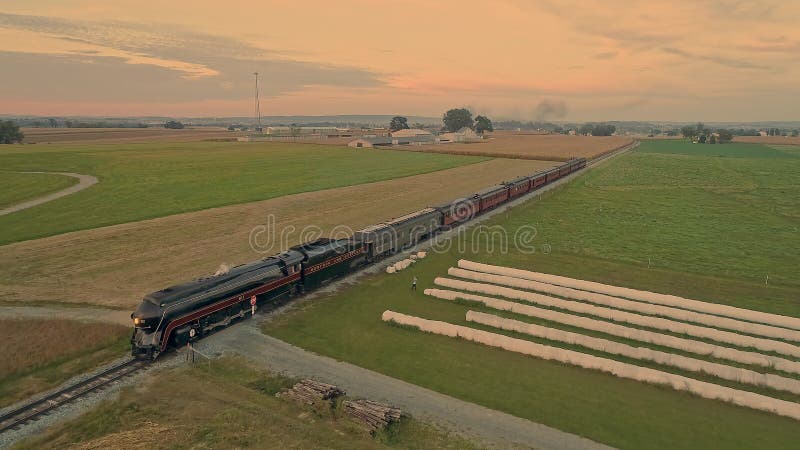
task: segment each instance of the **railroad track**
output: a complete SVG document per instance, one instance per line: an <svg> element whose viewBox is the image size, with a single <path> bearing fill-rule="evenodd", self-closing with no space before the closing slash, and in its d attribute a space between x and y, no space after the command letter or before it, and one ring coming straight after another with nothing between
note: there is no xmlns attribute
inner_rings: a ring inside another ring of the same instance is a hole
<svg viewBox="0 0 800 450"><path fill-rule="evenodd" d="M106 369L86 379L69 385L40 399L33 401L0 416L0 434L19 427L44 415L90 393L101 389L148 366L148 361L131 359Z"/></svg>

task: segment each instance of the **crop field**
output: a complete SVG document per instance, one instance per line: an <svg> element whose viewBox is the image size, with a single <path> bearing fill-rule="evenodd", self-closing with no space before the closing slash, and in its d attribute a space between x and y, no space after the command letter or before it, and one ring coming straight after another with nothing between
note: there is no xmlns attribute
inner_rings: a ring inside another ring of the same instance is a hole
<svg viewBox="0 0 800 450"><path fill-rule="evenodd" d="M3 356L0 366L0 407L6 406L36 393L56 386L70 377L84 372L123 355L128 346L130 332L129 328L118 325L99 323L87 323L57 319L48 320L0 319L0 352Z"/></svg>
<svg viewBox="0 0 800 450"><path fill-rule="evenodd" d="M306 226L316 226L326 234L339 225L357 229L432 205L440 204L512 178L537 172L553 166L553 162L494 159L435 172L378 182L290 195L263 201L230 206L77 232L0 246L0 301L89 303L133 309L143 295L176 283L214 272L222 263L238 264L276 254L301 240L300 231ZM260 236L256 249L250 245L250 231L269 226L277 234ZM281 241L280 231L295 229Z"/></svg>
<svg viewBox="0 0 800 450"><path fill-rule="evenodd" d="M53 143L57 144L74 143L88 144L93 143L108 143L113 144L122 143L187 142L217 139L234 139L245 134L240 132L230 132L223 128L215 127L207 127L176 129L168 129L161 127L150 127L148 128L23 128L22 130L25 136L24 143Z"/></svg>
<svg viewBox="0 0 800 450"><path fill-rule="evenodd" d="M782 136L734 136L734 142L751 143L775 145L800 145L800 137Z"/></svg>
<svg viewBox="0 0 800 450"><path fill-rule="evenodd" d="M456 240L449 249L436 252L402 272L364 277L359 284L302 304L264 326L266 333L313 351L363 366L437 391L622 448L793 448L800 437L800 428L795 420L593 371L482 346L472 342L427 334L380 321L385 310L498 332L491 328L466 322L465 313L469 309L570 331L576 328L506 312L499 313L478 304L447 301L426 296L422 293L461 258L664 293L800 318L800 258L795 249L800 247L800 183L800 156L780 149L736 144L699 146L677 141L648 141L636 150L588 171L571 183L488 220L485 227L505 227L511 239L522 226L535 226L535 254L510 246L504 252L500 236L466 234L460 249ZM614 357L618 360L798 403L799 395L736 382L645 361ZM509 331L499 333L570 350L579 348ZM659 350L663 348L586 330L581 333ZM419 291L410 291L413 276L419 277ZM578 351L595 355L606 354L580 347ZM774 369L747 367L761 372L776 373ZM779 374L797 380L797 374ZM711 361L708 356L692 356Z"/></svg>
<svg viewBox="0 0 800 450"><path fill-rule="evenodd" d="M72 185L77 184L78 180L74 178L55 174L22 173L8 172L0 172L0 209L38 197L66 188Z"/></svg>
<svg viewBox="0 0 800 450"><path fill-rule="evenodd" d="M0 152L0 165L6 171L49 171L72 172L97 176L101 182L87 190L19 212L0 217L0 244L42 237L72 231L122 223L221 206L262 200L298 193L366 183L436 171L481 161L485 158L400 152L368 152L342 147L277 143L175 143L169 144L112 145L13 146Z"/></svg>
<svg viewBox="0 0 800 450"><path fill-rule="evenodd" d="M416 146L396 147L402 150L417 151L452 154L523 159L535 159L557 161L564 161L574 158L584 157L589 158L610 152L632 143L634 139L623 136L596 137L586 136L548 135L502 131L492 133L485 141L473 143L458 143Z"/></svg>
<svg viewBox="0 0 800 450"><path fill-rule="evenodd" d="M85 449L116 448L204 448L224 449L253 448L320 448L343 449L361 448L466 449L475 448L471 443L458 436L446 433L413 419L406 419L373 437L342 415L338 409L331 411L313 409L273 397L280 389L292 385L292 380L257 370L236 359L227 358L214 361L210 367L204 364L171 370L158 376L158 382L145 382L142 386L124 391L119 399L104 404L77 419L50 429L43 435L19 443L14 449L61 449L77 445Z"/></svg>

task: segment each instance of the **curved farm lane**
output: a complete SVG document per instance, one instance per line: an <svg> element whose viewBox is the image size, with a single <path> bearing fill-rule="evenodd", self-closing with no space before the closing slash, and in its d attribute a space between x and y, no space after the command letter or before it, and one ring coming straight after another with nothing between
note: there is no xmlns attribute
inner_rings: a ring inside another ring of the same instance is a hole
<svg viewBox="0 0 800 450"><path fill-rule="evenodd" d="M608 449L605 445L524 419L461 400L379 373L350 364L312 353L277 339L262 334L258 328L258 321L249 321L227 329L198 343L195 347L203 354L227 352L239 354L255 364L276 373L281 373L296 377L308 377L339 386L352 396L368 398L372 400L387 402L424 421L428 420L499 448L586 449Z"/></svg>
<svg viewBox="0 0 800 450"><path fill-rule="evenodd" d="M131 326L130 312L128 311L103 308L87 307L29 306L0 306L0 319L63 319L87 322L102 322L113 323L127 326Z"/></svg>
<svg viewBox="0 0 800 450"><path fill-rule="evenodd" d="M97 178L91 175L63 172L20 172L18 173L54 174L76 178L79 180L78 184L74 185L62 190L49 194L11 206L7 208L0 210L0 216L12 213L48 202L65 196L70 195L90 187L99 181Z"/></svg>

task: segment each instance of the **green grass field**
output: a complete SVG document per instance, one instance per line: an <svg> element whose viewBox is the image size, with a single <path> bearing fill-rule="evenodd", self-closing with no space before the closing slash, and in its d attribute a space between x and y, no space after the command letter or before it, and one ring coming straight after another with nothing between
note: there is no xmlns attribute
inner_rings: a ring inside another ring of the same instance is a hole
<svg viewBox="0 0 800 450"><path fill-rule="evenodd" d="M78 183L77 179L70 177L54 174L0 172L0 209L4 208L63 189Z"/></svg>
<svg viewBox="0 0 800 450"><path fill-rule="evenodd" d="M42 237L77 230L128 222L220 206L262 200L291 194L372 182L436 171L486 160L484 158L410 152L368 151L332 146L277 143L210 143L103 145L67 145L5 146L0 154L0 166L5 171L66 171L98 176L101 182L85 191L0 218L0 244ZM31 183L16 176L2 182L5 188L22 192ZM11 193L8 201L14 201L20 196Z"/></svg>
<svg viewBox="0 0 800 450"><path fill-rule="evenodd" d="M446 337L434 336L380 322L380 315L386 309L463 325L466 309L486 309L424 297L421 291L461 257L685 296L800 317L800 239L798 210L800 158L795 154L761 146L737 145L702 146L673 142L644 142L640 149L587 172L573 182L489 220L486 225L502 225L512 234L523 225L536 227L536 254L527 254L510 248L505 254L499 251L499 238L491 254L483 241L479 249L460 252L457 246L432 256L397 275L381 274L367 277L358 284L301 306L265 326L265 332L305 348L403 379L447 394L623 448L794 448L800 437L800 427L796 421L613 376L528 357ZM717 382L798 402L797 396L765 391L755 387ZM411 293L409 283L414 275L419 277L420 292ZM660 366L648 365L676 373L689 374ZM710 379L693 373L692 378Z"/></svg>

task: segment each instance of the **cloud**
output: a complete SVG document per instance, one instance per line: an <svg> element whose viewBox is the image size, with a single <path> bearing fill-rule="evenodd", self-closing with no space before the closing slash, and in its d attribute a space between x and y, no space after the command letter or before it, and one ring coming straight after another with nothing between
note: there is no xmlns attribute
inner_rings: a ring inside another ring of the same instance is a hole
<svg viewBox="0 0 800 450"><path fill-rule="evenodd" d="M617 51L605 51L607 52L602 52L594 54L592 58L603 60L607 60L616 58L619 54L619 52Z"/></svg>
<svg viewBox="0 0 800 450"><path fill-rule="evenodd" d="M665 53L692 60L699 63L706 62L711 62L726 67L737 69L746 69L767 70L769 67L751 62L744 59L737 59L719 55L694 53L673 47L662 47L661 50Z"/></svg>
<svg viewBox="0 0 800 450"><path fill-rule="evenodd" d="M51 17L4 14L0 13L0 28L24 31L62 42L68 51L48 53L44 52L28 53L0 47L4 63L16 69L0 73L9 97L37 100L56 94L59 98L102 99L109 101L149 98L180 101L204 99L245 98L251 95L254 70L262 74L262 94L267 97L280 95L318 85L353 87L371 87L384 85L381 75L364 69L290 59L273 52L231 38L200 33L178 27L161 27L123 22L108 22L74 21ZM40 73L48 73L48 83L34 82Z"/></svg>

